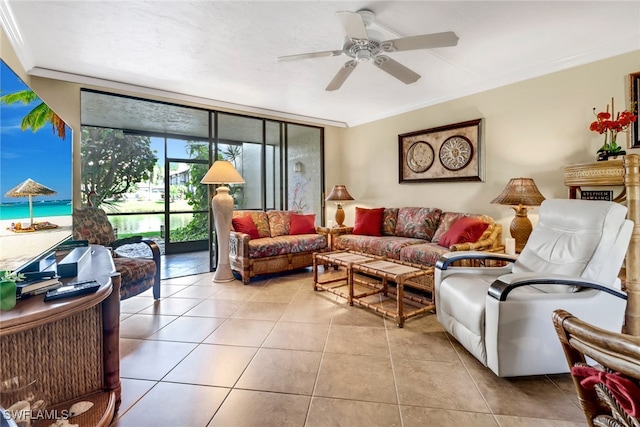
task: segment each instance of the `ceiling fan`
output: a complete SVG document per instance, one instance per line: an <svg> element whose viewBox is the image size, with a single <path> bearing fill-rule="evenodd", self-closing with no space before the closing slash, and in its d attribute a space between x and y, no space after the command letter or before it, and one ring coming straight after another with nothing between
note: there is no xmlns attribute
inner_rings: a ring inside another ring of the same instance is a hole
<svg viewBox="0 0 640 427"><path fill-rule="evenodd" d="M364 9L356 12L341 11L337 13L345 29L346 35L342 50L334 50L283 56L277 57L277 61L288 61L345 54L351 59L344 64L326 88L327 92L339 89L359 63L372 61L374 65L398 79L407 84L417 81L421 76L383 53L453 46L457 45L458 37L454 32L445 32L412 36L389 40L381 41L382 36L379 32L366 28L373 22L375 15L372 11Z"/></svg>

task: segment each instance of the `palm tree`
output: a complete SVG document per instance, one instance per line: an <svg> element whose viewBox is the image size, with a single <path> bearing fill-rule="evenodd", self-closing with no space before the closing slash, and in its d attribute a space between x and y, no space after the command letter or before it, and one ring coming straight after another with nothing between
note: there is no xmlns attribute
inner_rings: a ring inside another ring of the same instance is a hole
<svg viewBox="0 0 640 427"><path fill-rule="evenodd" d="M23 131L30 128L35 132L44 126L48 122L52 124L53 132L59 137L64 140L66 135L66 130L64 121L55 113L30 89L26 89L12 93L0 97L0 102L7 104L13 104L17 102L21 102L26 105L34 102L41 101L38 105L25 115L21 123L21 128Z"/></svg>

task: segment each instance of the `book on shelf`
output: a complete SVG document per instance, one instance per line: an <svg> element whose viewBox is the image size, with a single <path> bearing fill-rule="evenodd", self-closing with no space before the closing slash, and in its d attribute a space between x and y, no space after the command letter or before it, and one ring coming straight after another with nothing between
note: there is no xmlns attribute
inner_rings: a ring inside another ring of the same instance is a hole
<svg viewBox="0 0 640 427"><path fill-rule="evenodd" d="M61 286L62 284L57 276L52 277L38 280L16 282L16 297L19 298L32 295L36 295L45 292L50 289L55 289Z"/></svg>
<svg viewBox="0 0 640 427"><path fill-rule="evenodd" d="M584 200L598 200L613 201L613 190L584 190L580 192L580 198Z"/></svg>

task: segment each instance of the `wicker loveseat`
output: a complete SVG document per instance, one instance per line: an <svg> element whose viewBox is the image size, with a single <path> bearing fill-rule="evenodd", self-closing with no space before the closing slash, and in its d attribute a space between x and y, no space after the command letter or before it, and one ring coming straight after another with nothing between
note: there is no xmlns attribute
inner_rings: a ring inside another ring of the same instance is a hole
<svg viewBox="0 0 640 427"><path fill-rule="evenodd" d="M348 227L332 232L331 250L350 250L399 260L416 264L434 266L441 255L448 252L466 250L497 252L503 251L502 238L502 226L486 215L469 213L445 212L437 208L411 207L400 208L356 209L356 227ZM357 227L363 223L359 217L370 223L364 227ZM382 212L379 216L371 215L374 211Z"/></svg>
<svg viewBox="0 0 640 427"><path fill-rule="evenodd" d="M329 251L327 233L318 232L315 222L315 215L311 214L304 215L297 212L277 210L264 211L234 211L230 239L230 264L233 271L241 275L244 284L249 284L250 278L260 275L277 273L312 266L313 262L313 253Z"/></svg>

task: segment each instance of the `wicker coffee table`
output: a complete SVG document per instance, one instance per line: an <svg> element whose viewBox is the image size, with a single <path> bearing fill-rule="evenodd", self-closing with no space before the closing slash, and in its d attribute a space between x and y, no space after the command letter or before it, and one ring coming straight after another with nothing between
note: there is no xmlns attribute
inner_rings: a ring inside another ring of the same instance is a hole
<svg viewBox="0 0 640 427"><path fill-rule="evenodd" d="M325 290L347 299L350 305L359 305L373 310L396 320L398 327L403 327L405 320L423 313L435 310L436 307L433 294L433 267L423 266L350 251L340 251L318 254L314 255L313 271L314 275L314 290ZM318 268L320 264L344 267L344 273L335 275L322 282L318 281ZM365 298L376 294L393 295L396 301L395 308L388 308L378 302L369 302ZM404 292L406 287L428 293L432 296L409 295ZM404 301L412 301L411 308L407 307ZM356 294L356 286L365 289ZM389 286L390 282L396 286Z"/></svg>
<svg viewBox="0 0 640 427"><path fill-rule="evenodd" d="M315 253L313 257L314 290L322 290L330 292L347 299L350 305L353 305L353 286L350 285L353 283L353 271L352 267L357 264L375 261L376 259L368 255L349 251L335 251L326 253ZM337 267L344 267L344 272L332 275L327 279L320 281L318 277L318 265L324 265L326 269L332 266Z"/></svg>

